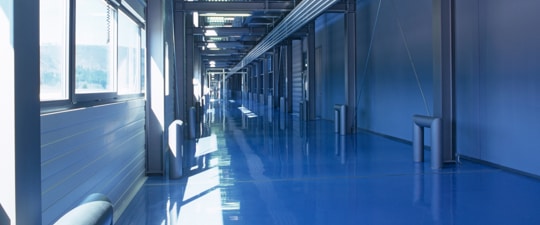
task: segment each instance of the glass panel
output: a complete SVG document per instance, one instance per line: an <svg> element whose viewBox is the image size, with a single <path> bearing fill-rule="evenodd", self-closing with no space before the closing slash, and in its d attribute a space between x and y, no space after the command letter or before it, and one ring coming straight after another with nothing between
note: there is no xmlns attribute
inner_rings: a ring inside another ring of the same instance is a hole
<svg viewBox="0 0 540 225"><path fill-rule="evenodd" d="M76 93L115 92L114 73L115 69L114 62L115 48L116 10L108 6L105 1L99 0L87 0L83 1L76 1L76 89Z"/></svg>
<svg viewBox="0 0 540 225"><path fill-rule="evenodd" d="M42 101L55 100L64 100L68 98L68 27L69 27L68 4L66 0L41 0L40 3L40 98Z"/></svg>
<svg viewBox="0 0 540 225"><path fill-rule="evenodd" d="M146 33L145 29L141 29L141 60L140 62L141 74L140 78L141 82L141 92L144 93L146 92L146 69L147 71L146 62Z"/></svg>
<svg viewBox="0 0 540 225"><path fill-rule="evenodd" d="M126 15L120 11L118 21L118 87L118 94L129 94L140 93L141 88L140 60L140 30L138 25Z"/></svg>

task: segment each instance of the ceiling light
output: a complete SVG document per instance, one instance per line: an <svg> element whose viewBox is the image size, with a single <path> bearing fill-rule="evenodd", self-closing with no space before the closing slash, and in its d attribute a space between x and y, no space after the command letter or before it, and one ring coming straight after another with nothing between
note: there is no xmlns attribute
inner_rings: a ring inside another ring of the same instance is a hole
<svg viewBox="0 0 540 225"><path fill-rule="evenodd" d="M215 65L217 63L214 61L210 61L209 64L211 65Z"/></svg>
<svg viewBox="0 0 540 225"><path fill-rule="evenodd" d="M204 17L247 17L252 15L248 13L214 13L202 13L198 15Z"/></svg>
<svg viewBox="0 0 540 225"><path fill-rule="evenodd" d="M217 47L215 43L208 43L207 46L207 48L212 49L217 49Z"/></svg>
<svg viewBox="0 0 540 225"><path fill-rule="evenodd" d="M206 30L205 32L205 36L218 36L217 32L214 30Z"/></svg>
<svg viewBox="0 0 540 225"><path fill-rule="evenodd" d="M197 12L193 12L193 23L194 27L199 27L199 13Z"/></svg>

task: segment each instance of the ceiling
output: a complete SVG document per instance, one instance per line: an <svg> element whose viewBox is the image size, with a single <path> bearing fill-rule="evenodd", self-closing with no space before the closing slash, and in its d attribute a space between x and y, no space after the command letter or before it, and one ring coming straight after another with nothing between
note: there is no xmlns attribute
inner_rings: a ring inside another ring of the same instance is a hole
<svg viewBox="0 0 540 225"><path fill-rule="evenodd" d="M193 31L195 44L201 51L202 60L206 68L239 68L262 54L252 54L263 39L277 27L287 16L291 11L295 10L301 6L311 2L306 11L299 12L304 17L317 8L324 2L328 2L325 10L344 12L347 5L338 1L342 4L333 4L339 0L305 0L304 4L299 0L282 1L254 0L239 1L235 0L222 0L190 1L176 0L176 11L182 11L189 15L193 15ZM288 38L300 38L306 35L307 29L301 27L287 33L280 32L281 39ZM286 22L292 24L299 24L299 18ZM246 57L250 52L251 56L247 62ZM262 53L266 52L267 46ZM309 21L300 21L304 23Z"/></svg>

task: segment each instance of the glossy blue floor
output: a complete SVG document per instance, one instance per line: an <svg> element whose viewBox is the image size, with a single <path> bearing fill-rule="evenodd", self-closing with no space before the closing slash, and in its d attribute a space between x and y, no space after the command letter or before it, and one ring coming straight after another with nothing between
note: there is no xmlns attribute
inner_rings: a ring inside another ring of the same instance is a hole
<svg viewBox="0 0 540 225"><path fill-rule="evenodd" d="M284 115L255 104L247 104L242 107L237 103L231 102L221 109L217 103L204 116L205 123L201 126L202 138L185 143L186 177L174 181L163 177L150 177L116 224L199 225L278 225L415 224L540 224L540 180L535 179L463 160L460 164L447 165L441 170L430 170L428 153L425 163L413 164L412 145L365 133L342 136L334 134L333 122L322 120L306 122L300 121L297 116Z"/></svg>

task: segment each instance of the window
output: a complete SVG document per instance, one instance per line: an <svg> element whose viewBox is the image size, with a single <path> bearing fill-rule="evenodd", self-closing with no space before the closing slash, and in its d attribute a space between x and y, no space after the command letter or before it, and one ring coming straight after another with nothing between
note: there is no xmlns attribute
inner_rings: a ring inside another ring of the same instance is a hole
<svg viewBox="0 0 540 225"><path fill-rule="evenodd" d="M140 41L141 31L138 24L137 24L126 15L123 13L119 13L118 22L119 26L118 31L118 94L129 94L140 93L141 89L141 69L140 62L141 58L140 49L141 44Z"/></svg>
<svg viewBox="0 0 540 225"><path fill-rule="evenodd" d="M146 63L146 44L145 46L146 40L146 30L141 28L141 46L140 51L141 59L140 63L141 73L141 78L140 76L141 82L141 93L145 93L146 91L146 68L147 70Z"/></svg>
<svg viewBox="0 0 540 225"><path fill-rule="evenodd" d="M120 99L134 98L143 96L145 86L146 59L145 36L143 10L136 11L126 2L102 0L86 0L82 1L60 0L40 0L40 12L41 88L40 97L44 107L52 106L56 111L57 106L63 106L72 107L79 103L92 104L98 100L116 101Z"/></svg>
<svg viewBox="0 0 540 225"><path fill-rule="evenodd" d="M40 3L40 99L43 101L60 100L64 100L68 99L68 44L69 43L68 32L69 23L68 4L66 0L41 0Z"/></svg>
<svg viewBox="0 0 540 225"><path fill-rule="evenodd" d="M115 46L116 10L104 1L100 0L86 0L84 1L77 1L76 6L76 54L75 63L76 69L75 94L88 93L111 92L115 92L115 62L114 58L115 54Z"/></svg>

